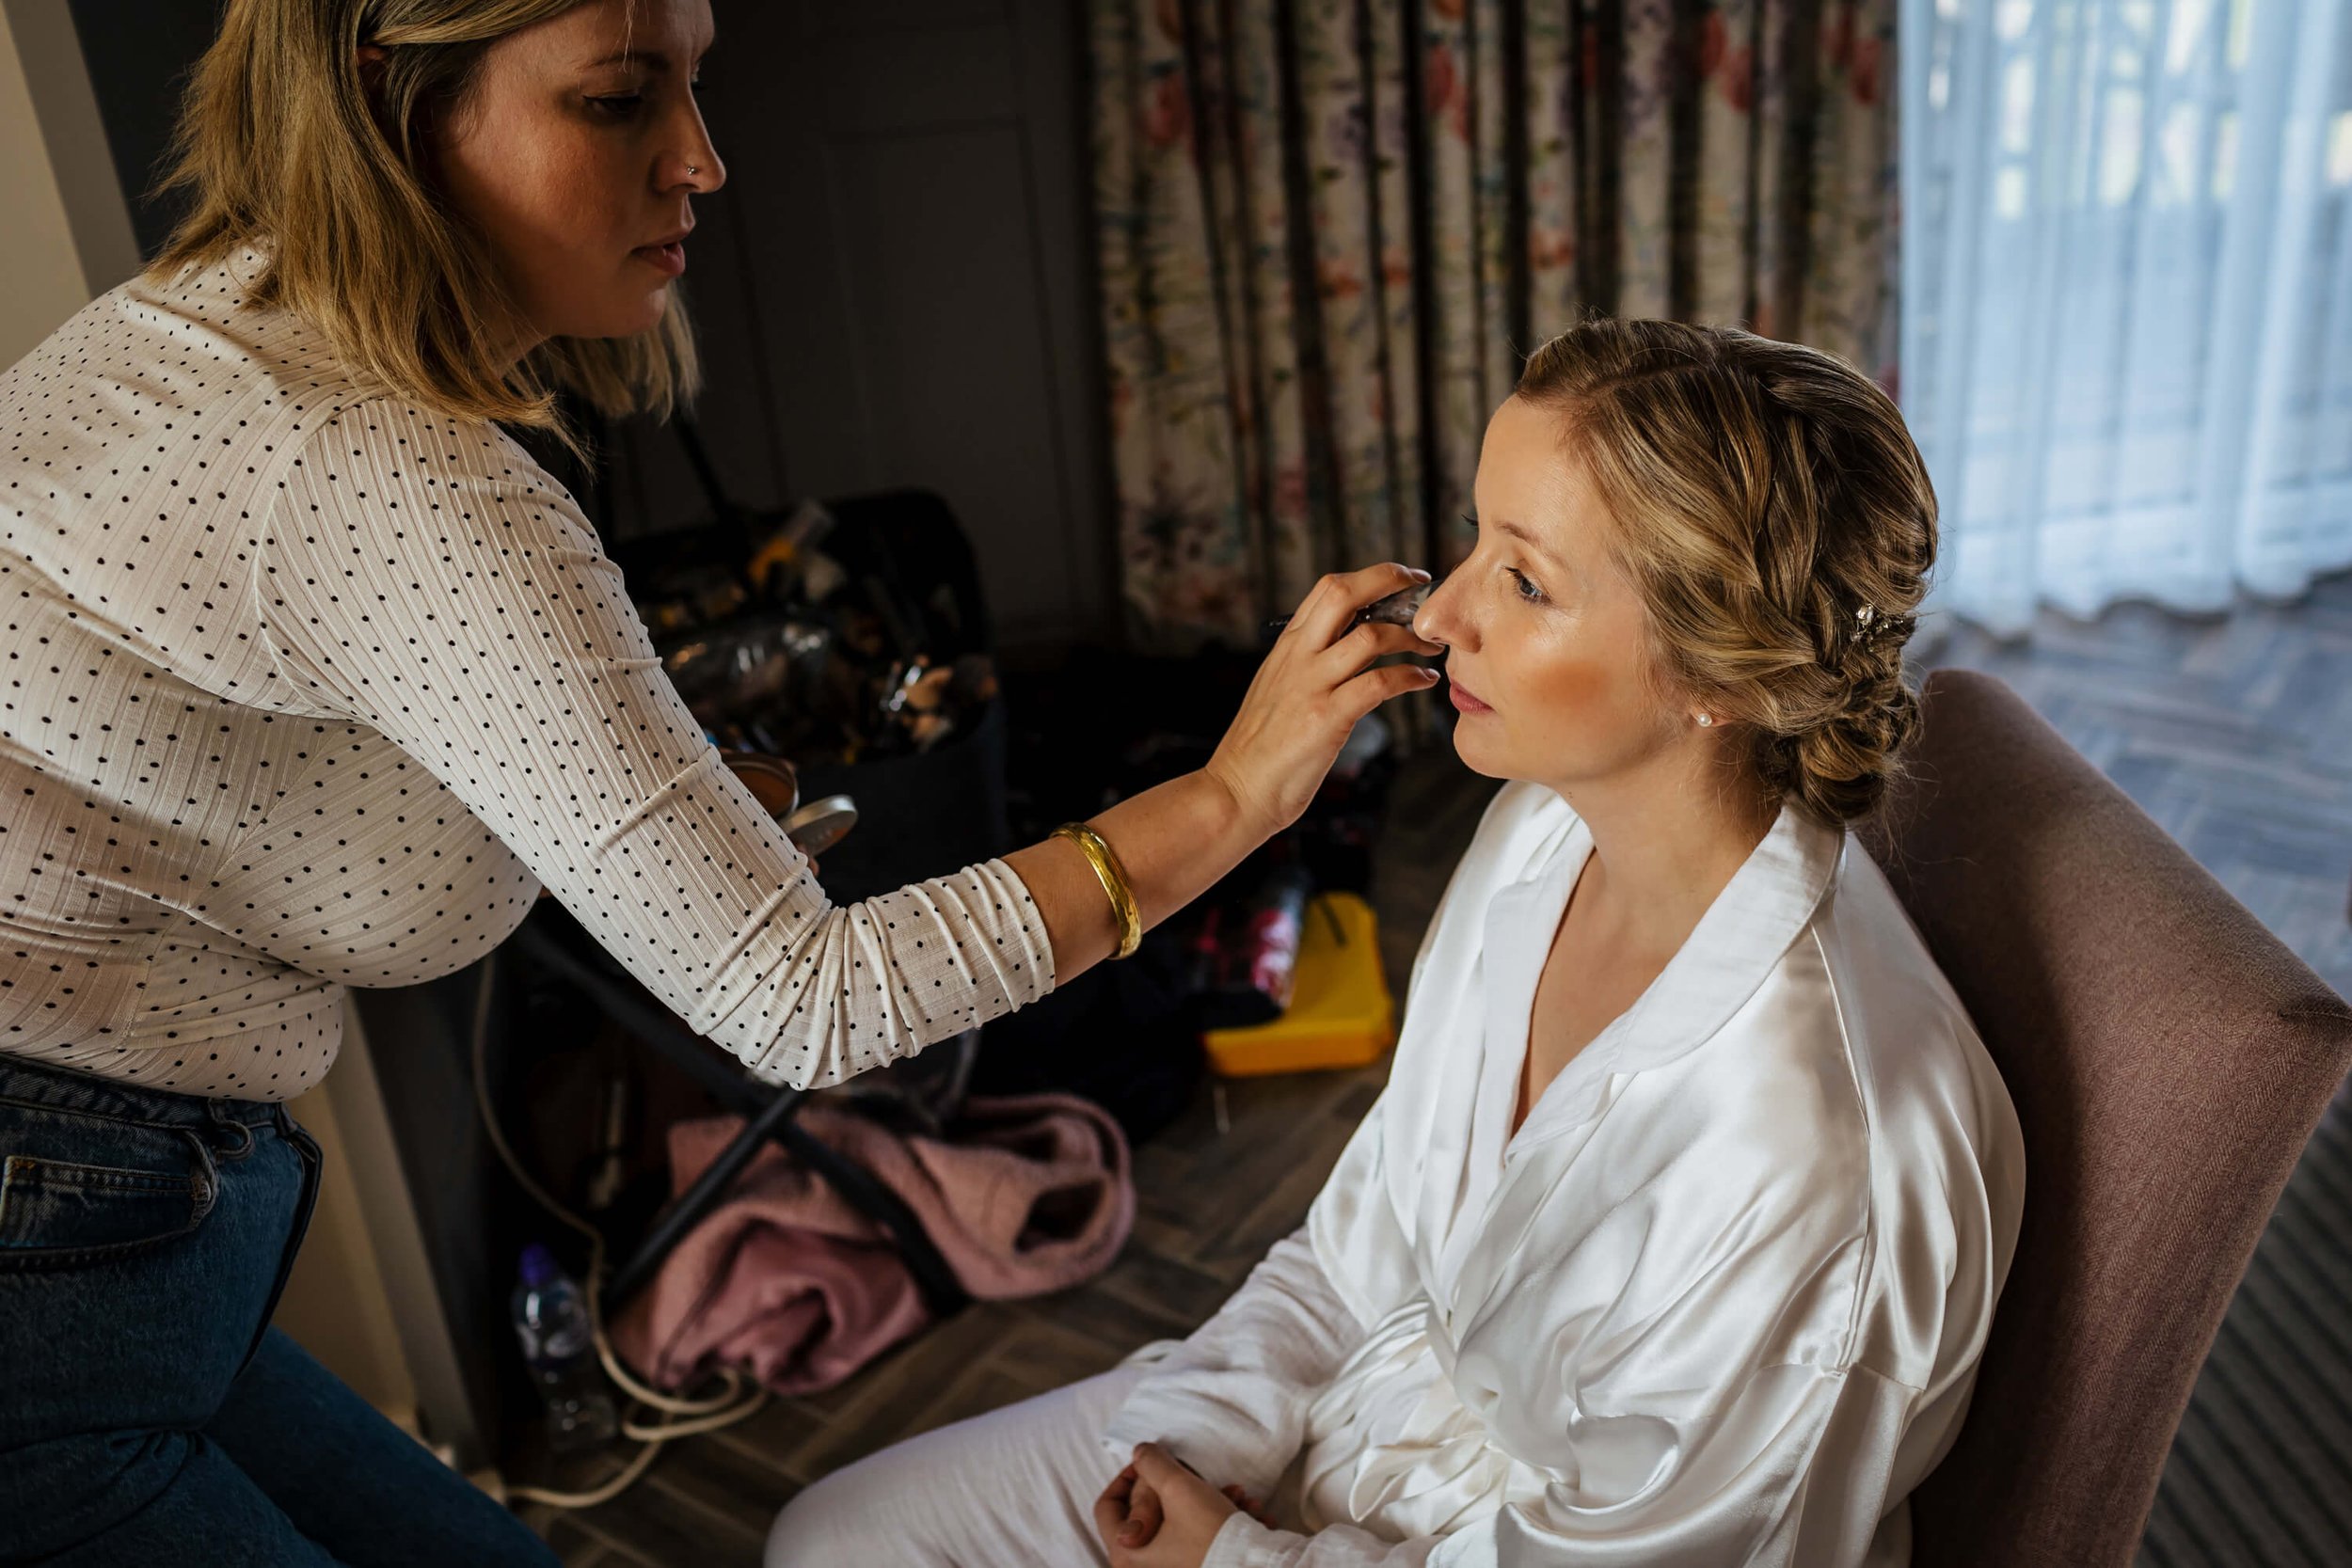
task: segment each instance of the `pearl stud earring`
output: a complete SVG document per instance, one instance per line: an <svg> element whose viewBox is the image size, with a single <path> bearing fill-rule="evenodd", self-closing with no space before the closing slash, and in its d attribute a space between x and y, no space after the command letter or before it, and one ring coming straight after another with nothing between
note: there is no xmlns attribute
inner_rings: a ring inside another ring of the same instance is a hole
<svg viewBox="0 0 2352 1568"><path fill-rule="evenodd" d="M1710 714L1702 712L1695 716L1696 722L1703 727L1711 726L1714 721Z"/></svg>

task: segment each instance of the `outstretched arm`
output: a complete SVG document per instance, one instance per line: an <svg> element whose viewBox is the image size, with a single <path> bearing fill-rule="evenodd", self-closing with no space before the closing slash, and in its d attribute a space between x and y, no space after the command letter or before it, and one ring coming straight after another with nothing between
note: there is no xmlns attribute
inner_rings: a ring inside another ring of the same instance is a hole
<svg viewBox="0 0 2352 1568"><path fill-rule="evenodd" d="M799 852L723 763L673 688L610 560L567 494L495 427L449 421L383 398L328 413L293 458L254 564L254 606L286 708L358 719L397 743L513 850L611 953L682 1019L767 1076L803 1086L831 1084L1027 1003L1113 951L1117 927L1092 869L1076 847L1057 840L850 907L833 906ZM1357 719L1390 695L1429 684L1418 668L1364 669L1377 653L1426 649L1401 627L1345 628L1355 607L1406 581L1403 567L1380 567L1321 584L1263 669L1226 743L1207 768L1121 803L1095 820L1131 874L1147 924L1181 908L1300 811Z"/></svg>

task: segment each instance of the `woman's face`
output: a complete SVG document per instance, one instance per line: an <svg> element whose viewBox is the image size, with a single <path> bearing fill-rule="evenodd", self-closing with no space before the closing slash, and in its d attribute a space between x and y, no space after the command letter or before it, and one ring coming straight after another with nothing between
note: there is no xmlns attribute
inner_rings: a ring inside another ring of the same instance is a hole
<svg viewBox="0 0 2352 1568"><path fill-rule="evenodd" d="M1478 537L1474 551L1426 600L1414 625L1421 637L1446 645L1450 696L1462 716L1454 734L1458 753L1473 770L1491 777L1534 780L1573 796L1577 786L1621 774L1672 744L1686 732L1691 716L1662 705L1651 669L1646 610L1607 550L1607 531L1614 526L1565 442L1562 416L1512 396L1487 426L1475 483Z"/></svg>
<svg viewBox="0 0 2352 1568"><path fill-rule="evenodd" d="M695 102L695 78L713 34L708 0L591 0L500 40L486 50L473 87L436 145L441 183L457 211L485 241L499 275L534 337L627 337L655 326L666 308L670 285L685 267L683 241L693 224L690 198L717 190L725 177Z"/></svg>

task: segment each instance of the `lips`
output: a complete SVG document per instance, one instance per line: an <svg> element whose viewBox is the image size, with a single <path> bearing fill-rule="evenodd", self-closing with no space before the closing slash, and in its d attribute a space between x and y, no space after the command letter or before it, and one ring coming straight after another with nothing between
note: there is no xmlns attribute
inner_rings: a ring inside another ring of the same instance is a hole
<svg viewBox="0 0 2352 1568"><path fill-rule="evenodd" d="M1468 689L1448 671L1449 698L1457 710L1466 715L1474 715L1491 712L1492 707Z"/></svg>
<svg viewBox="0 0 2352 1568"><path fill-rule="evenodd" d="M673 278L682 274L686 267L683 244L695 226L691 222L655 241L633 248L630 254Z"/></svg>
<svg viewBox="0 0 2352 1568"><path fill-rule="evenodd" d="M635 247L630 254L670 277L680 276L687 268L682 240L674 240L664 243Z"/></svg>

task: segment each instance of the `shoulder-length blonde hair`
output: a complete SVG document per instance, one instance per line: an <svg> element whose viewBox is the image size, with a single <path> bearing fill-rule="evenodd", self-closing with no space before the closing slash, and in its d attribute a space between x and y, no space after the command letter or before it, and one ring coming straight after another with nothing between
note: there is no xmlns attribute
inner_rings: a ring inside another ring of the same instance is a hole
<svg viewBox="0 0 2352 1568"><path fill-rule="evenodd" d="M511 308L480 246L433 189L424 135L460 106L491 43L571 8L582 0L230 0L219 35L195 70L183 104L165 188L191 190L194 206L148 271L162 281L190 264L215 264L246 245L266 245L266 265L249 287L252 302L287 308L317 326L347 367L450 416L553 430L567 440L551 390L571 387L606 413L667 412L692 393L699 376L687 316L675 292L659 325L628 339L550 339L516 364L494 347L510 337ZM373 96L359 68L359 47L379 45L387 55Z"/></svg>

